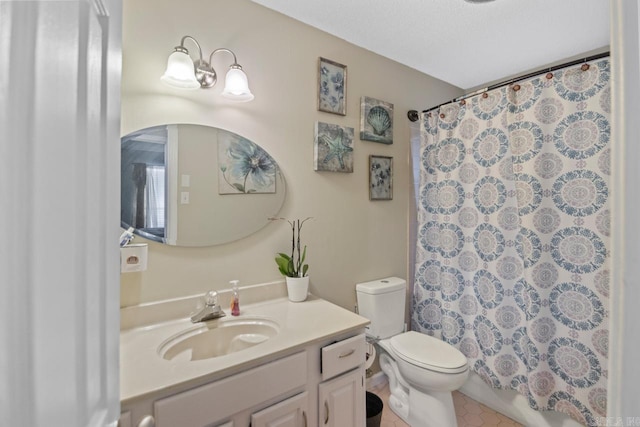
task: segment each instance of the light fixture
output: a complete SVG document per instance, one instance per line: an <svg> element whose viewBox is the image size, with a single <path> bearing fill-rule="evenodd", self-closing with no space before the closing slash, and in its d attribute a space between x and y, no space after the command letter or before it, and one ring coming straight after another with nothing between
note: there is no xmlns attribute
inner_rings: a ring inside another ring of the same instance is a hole
<svg viewBox="0 0 640 427"><path fill-rule="evenodd" d="M162 82L172 87L183 89L211 88L217 83L217 74L210 64L214 55L219 52L227 52L233 56L233 61L225 78L225 86L221 96L240 102L247 102L253 100L254 96L249 89L247 76L237 62L236 55L230 50L226 48L220 48L213 51L210 56L208 62L204 61L200 45L194 37L184 36L181 40L180 46L176 46L168 59L166 71L161 78ZM188 38L198 46L199 59L194 62L184 44Z"/></svg>

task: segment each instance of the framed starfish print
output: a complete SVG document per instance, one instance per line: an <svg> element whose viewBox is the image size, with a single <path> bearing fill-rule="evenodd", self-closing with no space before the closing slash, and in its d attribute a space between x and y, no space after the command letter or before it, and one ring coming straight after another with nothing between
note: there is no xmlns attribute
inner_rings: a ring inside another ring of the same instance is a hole
<svg viewBox="0 0 640 427"><path fill-rule="evenodd" d="M314 171L342 172L349 173L353 173L353 150L354 128L341 126L322 122L316 122L315 129L314 154Z"/></svg>

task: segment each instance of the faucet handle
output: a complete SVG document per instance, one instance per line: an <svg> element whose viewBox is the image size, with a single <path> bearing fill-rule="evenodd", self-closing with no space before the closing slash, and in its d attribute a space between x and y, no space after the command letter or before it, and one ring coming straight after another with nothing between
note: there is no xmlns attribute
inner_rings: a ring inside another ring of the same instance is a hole
<svg viewBox="0 0 640 427"><path fill-rule="evenodd" d="M217 306L218 304L218 293L215 291L210 291L205 294L205 302L207 306Z"/></svg>

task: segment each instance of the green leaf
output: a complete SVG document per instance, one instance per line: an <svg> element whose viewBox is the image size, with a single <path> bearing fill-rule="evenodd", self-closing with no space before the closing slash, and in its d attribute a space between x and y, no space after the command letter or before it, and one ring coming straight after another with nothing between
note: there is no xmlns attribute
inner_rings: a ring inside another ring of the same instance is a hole
<svg viewBox="0 0 640 427"><path fill-rule="evenodd" d="M283 275L288 276L289 274L288 266L289 264L289 260L288 260L283 257L279 256L275 258L275 260L278 266L279 270Z"/></svg>
<svg viewBox="0 0 640 427"><path fill-rule="evenodd" d="M305 245L301 258L299 261L299 265L303 264L306 257L306 254L307 246Z"/></svg>
<svg viewBox="0 0 640 427"><path fill-rule="evenodd" d="M290 261L291 259L292 258L288 255L284 253L278 253L278 256L285 259L286 261Z"/></svg>
<svg viewBox="0 0 640 427"><path fill-rule="evenodd" d="M302 277L308 276L307 275L307 274L309 266L308 264L305 264L302 269Z"/></svg>
<svg viewBox="0 0 640 427"><path fill-rule="evenodd" d="M234 183L233 186L235 188L239 191L243 193L245 192L244 187L242 184L238 183Z"/></svg>

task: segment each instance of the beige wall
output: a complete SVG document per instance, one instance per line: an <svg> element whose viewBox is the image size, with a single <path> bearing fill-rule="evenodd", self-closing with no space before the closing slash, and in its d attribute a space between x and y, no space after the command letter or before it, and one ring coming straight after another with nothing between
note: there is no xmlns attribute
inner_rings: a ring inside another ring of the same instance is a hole
<svg viewBox="0 0 640 427"><path fill-rule="evenodd" d="M198 236L203 228L200 220L203 214L213 217L214 209L213 203L214 199L211 195L217 196L217 169L214 163L217 159L217 145L212 140L207 132L210 128L200 127L186 127L180 126L178 130L178 171L175 177L178 182L179 190L175 194L173 202L177 207L177 233L176 242L199 242ZM180 183L182 174L190 175L190 186L186 188L181 187ZM182 191L189 192L190 196L190 204L183 204L180 201ZM210 197L200 197L205 194ZM209 232L208 228L202 232ZM217 136L217 131L213 134Z"/></svg>
<svg viewBox="0 0 640 427"><path fill-rule="evenodd" d="M122 134L161 123L192 123L215 126L240 134L265 148L280 165L287 184L287 197L280 215L290 218L315 217L303 228L303 241L308 247L312 293L350 309L355 305L355 283L392 275L406 277L408 269L408 223L410 198L409 123L406 117L407 110L425 108L461 95L462 90L403 66L246 0L124 0ZM205 248L179 248L150 243L148 270L142 273L122 274L120 305L124 306L226 288L229 280L238 279L245 285L277 280L280 276L273 259L276 252L290 250L290 230L285 223L274 223L237 242ZM232 49L248 75L256 100L245 104L231 103L220 96L225 73L232 58L219 54L212 60L221 81L211 90L179 91L163 86L159 79L171 51L187 33L199 40L207 57L214 48L225 47ZM316 120L355 128L354 173L322 173L313 171L313 133ZM319 55L348 66L347 116L317 112L317 64ZM360 97L365 95L394 103L394 144L386 145L359 140ZM368 198L368 157L372 154L394 157L394 197L392 201L370 202Z"/></svg>

